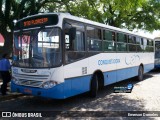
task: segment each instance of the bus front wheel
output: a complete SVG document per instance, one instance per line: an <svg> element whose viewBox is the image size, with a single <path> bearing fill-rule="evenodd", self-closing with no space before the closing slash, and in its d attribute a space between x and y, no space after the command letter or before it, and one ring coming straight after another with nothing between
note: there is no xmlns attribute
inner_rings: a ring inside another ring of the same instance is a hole
<svg viewBox="0 0 160 120"><path fill-rule="evenodd" d="M139 66L138 73L138 77L137 75L138 81L142 81L143 79L143 67L141 66Z"/></svg>
<svg viewBox="0 0 160 120"><path fill-rule="evenodd" d="M90 91L90 97L95 98L97 96L98 88L98 76L95 74L94 74L91 80Z"/></svg>

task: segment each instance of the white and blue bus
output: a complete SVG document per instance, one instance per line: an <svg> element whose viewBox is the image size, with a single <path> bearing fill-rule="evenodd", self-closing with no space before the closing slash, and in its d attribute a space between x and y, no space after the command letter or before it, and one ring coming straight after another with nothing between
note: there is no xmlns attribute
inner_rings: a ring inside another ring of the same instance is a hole
<svg viewBox="0 0 160 120"><path fill-rule="evenodd" d="M155 43L155 69L159 69L160 67L160 37L157 37L154 39Z"/></svg>
<svg viewBox="0 0 160 120"><path fill-rule="evenodd" d="M121 29L74 16L67 13L45 13L26 17L18 21L15 23L14 36L13 59L12 75L11 90L14 92L19 92L25 94L57 99L63 99L80 94L88 91L92 97L96 96L99 89L107 85L114 83L133 77L137 76L137 80L142 80L144 73L148 72L154 68L154 43L152 39Z"/></svg>

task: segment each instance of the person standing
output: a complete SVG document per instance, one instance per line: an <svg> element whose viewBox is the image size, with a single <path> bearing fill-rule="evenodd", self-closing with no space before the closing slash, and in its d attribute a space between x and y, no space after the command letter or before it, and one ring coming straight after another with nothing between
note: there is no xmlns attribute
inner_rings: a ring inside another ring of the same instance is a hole
<svg viewBox="0 0 160 120"><path fill-rule="evenodd" d="M10 63L8 59L8 54L4 54L2 57L2 59L0 61L0 72L3 82L3 84L1 86L1 91L2 95L6 95L7 87L8 82L12 81L11 80L11 76L9 70L10 72L11 67Z"/></svg>

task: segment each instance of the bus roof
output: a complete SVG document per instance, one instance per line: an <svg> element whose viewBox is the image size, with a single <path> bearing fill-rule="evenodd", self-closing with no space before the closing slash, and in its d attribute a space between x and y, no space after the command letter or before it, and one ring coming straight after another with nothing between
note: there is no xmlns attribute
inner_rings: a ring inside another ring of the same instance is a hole
<svg viewBox="0 0 160 120"><path fill-rule="evenodd" d="M70 13L41 13L37 14L30 16L25 17L19 20L18 21L18 22L27 18L38 16L45 15L53 15L57 14L57 15L62 17L60 18L65 18L81 22L86 23L88 24L97 26L105 28L116 31L125 33L138 36L141 37L143 37L147 39L152 39L153 41L153 38L148 38L150 37L143 36L137 33L136 33L126 30L119 28L104 24L93 21L83 18L71 15Z"/></svg>
<svg viewBox="0 0 160 120"><path fill-rule="evenodd" d="M154 41L160 41L160 37L156 37L155 39L154 37Z"/></svg>

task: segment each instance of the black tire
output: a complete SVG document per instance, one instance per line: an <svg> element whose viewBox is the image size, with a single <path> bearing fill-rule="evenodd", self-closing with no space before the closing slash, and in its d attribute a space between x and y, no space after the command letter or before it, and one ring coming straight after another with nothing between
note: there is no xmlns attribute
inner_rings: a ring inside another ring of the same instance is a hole
<svg viewBox="0 0 160 120"><path fill-rule="evenodd" d="M143 67L141 66L139 66L137 79L139 80L137 81L142 81L143 79Z"/></svg>
<svg viewBox="0 0 160 120"><path fill-rule="evenodd" d="M95 98L97 96L98 88L98 78L96 74L94 75L93 76L91 81L90 90L90 97Z"/></svg>

